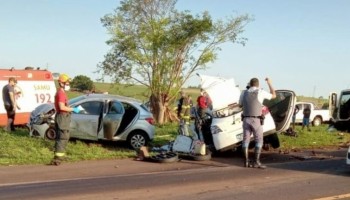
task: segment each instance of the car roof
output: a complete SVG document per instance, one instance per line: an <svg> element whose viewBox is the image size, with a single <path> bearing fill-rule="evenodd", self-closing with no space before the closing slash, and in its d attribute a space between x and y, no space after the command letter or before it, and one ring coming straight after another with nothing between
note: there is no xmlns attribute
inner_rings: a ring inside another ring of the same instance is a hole
<svg viewBox="0 0 350 200"><path fill-rule="evenodd" d="M89 99L115 99L119 101L133 103L140 104L144 103L141 100L130 97L123 96L119 95L105 94L93 93L91 94L87 94L80 96L80 98Z"/></svg>

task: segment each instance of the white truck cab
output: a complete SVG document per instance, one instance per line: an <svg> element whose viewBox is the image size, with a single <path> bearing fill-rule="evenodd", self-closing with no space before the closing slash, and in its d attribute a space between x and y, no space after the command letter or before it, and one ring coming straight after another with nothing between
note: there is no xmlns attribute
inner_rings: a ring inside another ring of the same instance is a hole
<svg viewBox="0 0 350 200"><path fill-rule="evenodd" d="M335 93L331 93L329 100L330 109L331 111L333 120L331 125L333 125L337 130L346 131L350 132L350 89L345 89L340 92L339 96Z"/></svg>
<svg viewBox="0 0 350 200"><path fill-rule="evenodd" d="M296 106L298 106L299 110L296 114L296 118L295 123L302 123L303 117L303 112L304 108L309 107L311 111L310 118L310 124L311 122L313 126L317 126L321 125L321 124L329 121L331 117L331 113L329 109L322 109L316 108L316 107L313 103L309 102L298 102L297 101Z"/></svg>

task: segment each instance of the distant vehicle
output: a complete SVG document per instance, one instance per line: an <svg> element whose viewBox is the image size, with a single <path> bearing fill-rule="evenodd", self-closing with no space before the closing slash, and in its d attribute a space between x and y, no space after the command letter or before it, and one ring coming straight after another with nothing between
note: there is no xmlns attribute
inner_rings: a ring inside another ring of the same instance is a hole
<svg viewBox="0 0 350 200"><path fill-rule="evenodd" d="M235 83L233 79L226 79L218 77L199 75L202 81L201 86L209 95L212 101L213 110L207 113L208 117L204 122L201 129L204 140L207 145L213 145L216 151L223 151L235 149L240 146L243 139L243 132L241 114L242 116L242 109L237 106L232 106L238 103L241 91ZM277 134L281 132L285 131L289 128L293 110L296 100L296 96L294 92L289 90L276 90L277 96L276 98L268 101L264 101L262 110L265 117L263 128L264 134L264 141L265 145L270 145L274 148L278 148L280 146L279 139ZM199 123L196 119L191 127L197 132L199 131L196 124Z"/></svg>
<svg viewBox="0 0 350 200"><path fill-rule="evenodd" d="M346 156L346 161L347 165L350 165L350 146L349 146Z"/></svg>
<svg viewBox="0 0 350 200"><path fill-rule="evenodd" d="M155 132L154 120L151 112L143 105L141 101L131 98L117 95L99 94L87 94L69 100L69 106L74 107L79 106L83 109L78 114L72 113L72 121L70 127L70 136L73 138L88 140L100 140L123 141L127 141L131 148L137 149L142 146L146 146L149 141L153 140ZM49 125L53 123L49 120L53 118L49 113L54 109L53 105L48 104L47 107L40 106L32 112L31 118L28 124L30 128L30 135L34 136L38 136L43 138L54 139L55 130ZM45 120L40 118L45 118L46 115L49 119Z"/></svg>
<svg viewBox="0 0 350 200"><path fill-rule="evenodd" d="M329 122L331 118L331 113L329 109L322 109L316 108L316 107L313 103L307 102L297 102L296 105L297 106L299 107L299 110L297 114L296 115L296 123L302 123L303 117L303 111L306 106L310 106L309 107L311 111L310 120L310 124L311 122L313 126L318 126L322 124L323 123Z"/></svg>
<svg viewBox="0 0 350 200"><path fill-rule="evenodd" d="M54 96L56 92L56 88L51 71L45 70L35 69L31 67L27 67L24 69L17 69L13 68L9 69L0 69L0 89L2 89L8 82L9 77L15 77L18 82L15 88L15 97L17 102L21 109L16 111L16 115L14 125L24 125L28 122L31 112L38 106L45 103L54 103ZM2 103L0 107L0 126L6 126L7 118L6 111ZM0 98L2 102L2 93L0 93Z"/></svg>
<svg viewBox="0 0 350 200"><path fill-rule="evenodd" d="M350 132L350 89L345 89L340 92L339 97L339 99L337 93L331 93L329 100L330 110L331 110L333 121L332 119L331 126L332 126L338 130L342 131L346 131Z"/></svg>

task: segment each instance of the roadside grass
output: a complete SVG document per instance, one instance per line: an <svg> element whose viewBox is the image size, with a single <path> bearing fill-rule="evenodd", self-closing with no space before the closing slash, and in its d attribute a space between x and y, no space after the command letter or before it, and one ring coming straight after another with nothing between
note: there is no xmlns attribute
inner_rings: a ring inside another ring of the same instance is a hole
<svg viewBox="0 0 350 200"><path fill-rule="evenodd" d="M4 131L0 130L0 166L39 164L49 164L53 156L54 141L46 140L41 138L29 137L27 129L18 129L13 133L8 133ZM328 132L326 124L318 127L312 127L310 132L306 130L302 131L301 126L297 126L296 129L298 133L298 137L293 137L282 134L279 135L281 146L279 149L283 151L290 150L317 148L327 148L343 146L348 146L350 141L350 134L337 131L332 132ZM71 139L67 148L68 162L76 162L84 160L118 159L128 158L132 158L136 156L136 151L128 148L125 143L101 141L95 142ZM169 124L158 125L156 129L156 136L149 146L152 147L158 147L167 144L177 136L178 125L174 123Z"/></svg>
<svg viewBox="0 0 350 200"><path fill-rule="evenodd" d="M279 135L279 138L281 146L280 149L283 150L291 150L319 148L324 148L344 146L349 146L350 142L350 134L338 131L333 131L329 132L327 129L329 125L323 125L316 127L310 127L311 131L307 131L307 129L301 130L301 126L296 126L297 137L289 136L282 134Z"/></svg>

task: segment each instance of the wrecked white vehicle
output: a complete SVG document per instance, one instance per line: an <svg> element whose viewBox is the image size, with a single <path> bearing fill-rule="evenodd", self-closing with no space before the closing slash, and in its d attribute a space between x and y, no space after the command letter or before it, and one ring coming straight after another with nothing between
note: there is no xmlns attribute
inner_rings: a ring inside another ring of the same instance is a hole
<svg viewBox="0 0 350 200"><path fill-rule="evenodd" d="M234 79L226 79L217 77L202 75L198 75L201 79L201 86L209 95L212 101L213 110L207 113L208 117L202 124L201 133L203 136L206 144L215 148L212 150L221 151L231 150L240 146L243 138L243 132L241 116L242 110L240 107L231 105L237 105L240 97L241 91L235 83ZM276 98L268 101L264 101L263 113L265 117L263 128L264 132L264 141L265 147L271 146L277 149L280 145L278 137L278 133L282 132L288 129L291 121L293 108L296 102L296 96L294 92L289 90L276 90ZM196 129L197 120L195 120L192 126L192 129ZM198 134L198 129L196 131Z"/></svg>

